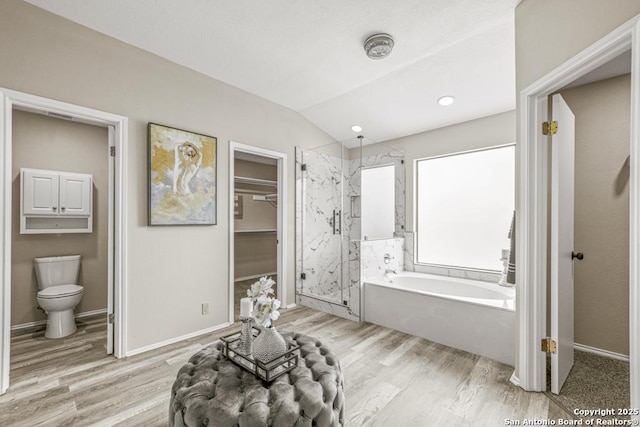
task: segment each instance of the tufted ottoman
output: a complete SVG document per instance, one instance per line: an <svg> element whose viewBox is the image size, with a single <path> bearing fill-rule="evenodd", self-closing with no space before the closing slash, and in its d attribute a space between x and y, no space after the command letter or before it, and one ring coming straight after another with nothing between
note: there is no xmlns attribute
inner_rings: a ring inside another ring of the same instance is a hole
<svg viewBox="0 0 640 427"><path fill-rule="evenodd" d="M234 427L273 426L277 427L298 426L342 426L344 421L343 375L338 360L329 349L317 339L302 334L285 332L281 335L289 342L301 346L298 367L268 384L223 357L221 353L223 343L219 341L206 347L191 357L188 363L180 369L172 388L169 415L170 426L225 426Z"/></svg>

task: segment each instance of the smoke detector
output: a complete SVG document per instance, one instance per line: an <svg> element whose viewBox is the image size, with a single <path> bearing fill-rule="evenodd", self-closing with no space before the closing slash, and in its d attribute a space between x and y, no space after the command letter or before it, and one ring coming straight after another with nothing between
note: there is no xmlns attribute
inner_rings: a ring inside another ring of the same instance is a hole
<svg viewBox="0 0 640 427"><path fill-rule="evenodd" d="M392 37L389 34L382 33L371 36L366 39L364 43L364 49L368 57L375 60L382 59L390 55L394 46L394 42Z"/></svg>

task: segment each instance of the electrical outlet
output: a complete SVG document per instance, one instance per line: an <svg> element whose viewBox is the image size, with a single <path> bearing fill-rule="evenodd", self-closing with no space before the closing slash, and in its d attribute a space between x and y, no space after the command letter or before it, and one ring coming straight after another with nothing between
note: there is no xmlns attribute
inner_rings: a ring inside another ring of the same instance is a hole
<svg viewBox="0 0 640 427"><path fill-rule="evenodd" d="M209 304L207 303L202 303L202 315L208 315L209 313Z"/></svg>

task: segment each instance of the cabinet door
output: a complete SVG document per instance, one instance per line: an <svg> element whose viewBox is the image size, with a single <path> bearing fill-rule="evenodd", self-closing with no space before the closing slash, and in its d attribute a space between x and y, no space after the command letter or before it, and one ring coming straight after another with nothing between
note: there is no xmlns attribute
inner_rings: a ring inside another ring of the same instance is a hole
<svg viewBox="0 0 640 427"><path fill-rule="evenodd" d="M91 214L92 200L92 179L91 175L69 174L60 173L59 210L60 216L88 216Z"/></svg>
<svg viewBox="0 0 640 427"><path fill-rule="evenodd" d="M54 173L48 173L44 171L23 171L22 175L23 195L23 214L28 215L58 215L58 174Z"/></svg>

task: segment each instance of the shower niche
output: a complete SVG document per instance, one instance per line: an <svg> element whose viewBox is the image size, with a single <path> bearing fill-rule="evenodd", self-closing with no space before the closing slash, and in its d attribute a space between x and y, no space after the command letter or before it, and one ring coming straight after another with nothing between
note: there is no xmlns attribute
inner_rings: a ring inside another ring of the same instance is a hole
<svg viewBox="0 0 640 427"><path fill-rule="evenodd" d="M361 270L372 267L363 265L365 259L383 258L379 253L361 257L362 243L389 239L397 240L404 237L405 212L404 208L405 186L404 153L381 144L373 144L365 138L355 138L351 140L309 149L296 148L296 303L360 322L361 310ZM368 251L369 245L365 243L364 250Z"/></svg>

